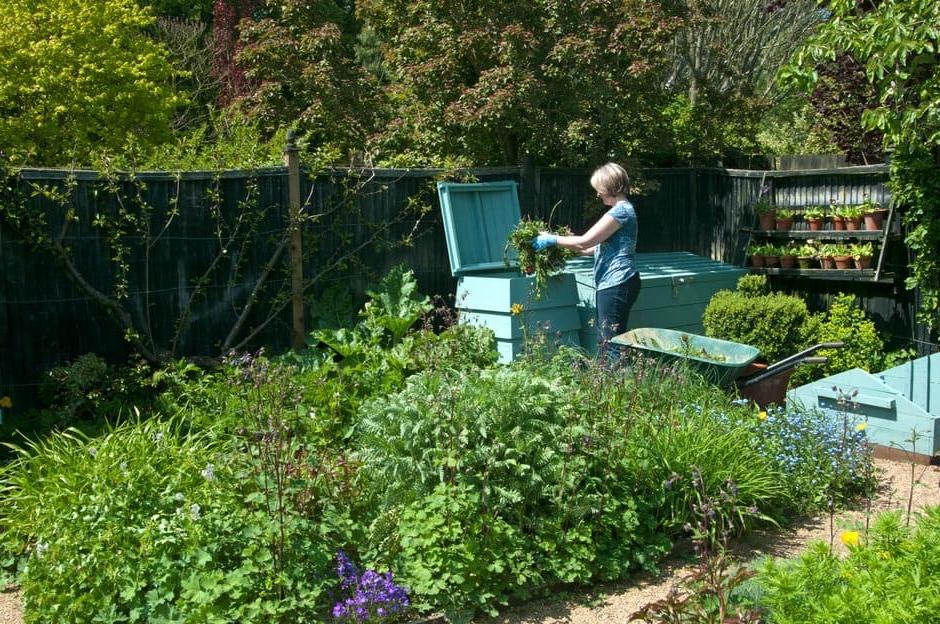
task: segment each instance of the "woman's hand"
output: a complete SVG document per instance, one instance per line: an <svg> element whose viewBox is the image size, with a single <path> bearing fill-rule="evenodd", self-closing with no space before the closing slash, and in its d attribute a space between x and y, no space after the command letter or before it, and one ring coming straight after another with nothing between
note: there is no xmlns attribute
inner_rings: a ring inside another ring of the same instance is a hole
<svg viewBox="0 0 940 624"><path fill-rule="evenodd" d="M545 232L540 232L532 241L532 246L534 250L539 251L557 244L557 236L553 234Z"/></svg>

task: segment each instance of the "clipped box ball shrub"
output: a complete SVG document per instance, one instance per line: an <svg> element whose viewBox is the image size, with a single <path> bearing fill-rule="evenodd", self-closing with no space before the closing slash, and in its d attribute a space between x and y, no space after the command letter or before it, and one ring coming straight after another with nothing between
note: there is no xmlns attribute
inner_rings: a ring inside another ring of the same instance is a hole
<svg viewBox="0 0 940 624"><path fill-rule="evenodd" d="M703 319L703 323L707 336L750 345L758 348L766 359L771 362L795 353L808 346L815 336L818 323L810 314L804 301L798 297L776 293L768 294L757 294L764 290L754 278L764 276L743 276L736 291L722 290L715 294L706 308Z"/></svg>

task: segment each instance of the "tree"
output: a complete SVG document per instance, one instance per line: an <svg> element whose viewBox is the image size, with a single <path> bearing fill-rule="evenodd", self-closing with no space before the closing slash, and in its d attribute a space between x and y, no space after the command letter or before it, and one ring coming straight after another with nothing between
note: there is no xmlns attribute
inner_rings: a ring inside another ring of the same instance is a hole
<svg viewBox="0 0 940 624"><path fill-rule="evenodd" d="M883 0L876 4L864 0L833 0L828 7L832 14L823 28L796 56L793 65L781 77L810 90L819 80L818 65L847 54L864 65L866 78L876 94L876 101L862 112L858 123L867 130L883 132L886 147L894 150L890 171L892 198L896 205L905 207L906 242L915 255L906 286L920 289L919 319L935 331L940 330L940 261L936 258L940 244L940 54L940 4L933 0Z"/></svg>
<svg viewBox="0 0 940 624"><path fill-rule="evenodd" d="M663 102L661 87L668 69L665 51L678 23L674 2L587 0L577 3L560 0L465 2L439 2L432 0L363 0L357 3L357 14L382 40L386 67L393 79L388 91L397 108L397 116L378 137L376 146L390 152L417 145L416 161L425 153L438 157L464 156L476 164L514 164L527 154L546 164L582 165L639 153L656 142Z"/></svg>
<svg viewBox="0 0 940 624"><path fill-rule="evenodd" d="M170 117L181 99L170 87L173 72L164 48L147 37L144 32L154 20L132 0L6 0L0 4L0 146L14 162L41 165L63 165L71 161L86 164L92 151L118 150L131 141L144 146L159 143L170 136Z"/></svg>
<svg viewBox="0 0 940 624"><path fill-rule="evenodd" d="M314 146L334 145L349 153L361 150L380 110L374 78L355 58L354 47L358 28L350 7L332 0L267 0L256 13L257 19L243 19L239 24L242 46L236 58L249 83L248 92L241 100L247 111L269 131L296 124Z"/></svg>

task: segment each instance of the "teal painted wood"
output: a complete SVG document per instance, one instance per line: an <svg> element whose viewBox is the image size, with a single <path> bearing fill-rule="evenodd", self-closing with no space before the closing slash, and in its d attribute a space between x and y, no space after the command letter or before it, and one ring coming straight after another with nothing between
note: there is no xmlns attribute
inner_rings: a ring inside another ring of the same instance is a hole
<svg viewBox="0 0 940 624"><path fill-rule="evenodd" d="M739 278L746 273L745 269L685 252L637 254L636 259L642 282L642 288L632 310L627 328L652 327L680 330L703 335L702 317L709 301L716 292L723 289L734 289ZM579 258L569 262L567 268L575 277L578 293L578 308L582 323L581 344L591 353L596 353L599 335L593 324L596 316L592 258Z"/></svg>
<svg viewBox="0 0 940 624"><path fill-rule="evenodd" d="M577 286L573 275L565 273L560 274L549 279L539 298L535 295L535 278L521 275L518 270L463 275L458 278L458 282L455 302L458 309L509 313L514 304L521 304L526 310L534 310L577 305L579 300Z"/></svg>
<svg viewBox="0 0 940 624"><path fill-rule="evenodd" d="M460 310L460 322L490 328L495 334L497 339L520 339L533 335L537 332L544 332L549 334L560 331L565 332L578 332L581 328L581 324L576 307L572 305L561 307L533 310L525 310L517 315L492 312L480 312L468 310Z"/></svg>
<svg viewBox="0 0 940 624"><path fill-rule="evenodd" d="M909 400L928 413L940 416L940 352L935 354L915 359L893 368L882 372L877 375L888 385L899 391Z"/></svg>
<svg viewBox="0 0 940 624"><path fill-rule="evenodd" d="M840 415L844 413L867 422L866 432L872 442L882 446L930 456L940 452L940 414L930 413L907 398L901 390L888 384L878 376L854 368L790 390L787 394L788 401L809 408L814 408ZM918 436L915 447L910 441L915 430ZM843 399L858 391L847 400Z"/></svg>
<svg viewBox="0 0 940 624"><path fill-rule="evenodd" d="M481 183L453 183L439 182L437 186L441 207L451 271L454 276L496 270L505 270L507 260L513 265L516 259L513 253L504 258L507 253L506 244L509 236L521 220L518 196L518 184L513 181Z"/></svg>

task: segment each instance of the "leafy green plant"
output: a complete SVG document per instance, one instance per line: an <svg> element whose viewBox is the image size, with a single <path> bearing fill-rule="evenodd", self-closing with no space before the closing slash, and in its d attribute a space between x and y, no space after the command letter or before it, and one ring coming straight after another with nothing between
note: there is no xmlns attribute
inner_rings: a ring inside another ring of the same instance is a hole
<svg viewBox="0 0 940 624"><path fill-rule="evenodd" d="M808 346L815 335L814 323L804 301L798 297L776 293L757 296L747 293L722 290L714 295L707 306L703 318L703 325L708 336L747 344L757 347L765 358L772 361L797 352Z"/></svg>
<svg viewBox="0 0 940 624"><path fill-rule="evenodd" d="M762 296L770 293L770 285L766 275L751 274L747 274L740 277L736 284L736 291L744 296Z"/></svg>
<svg viewBox="0 0 940 624"><path fill-rule="evenodd" d="M826 207L818 205L809 206L804 209L802 213L803 218L808 220L813 219L821 219L825 217L827 213Z"/></svg>
<svg viewBox="0 0 940 624"><path fill-rule="evenodd" d="M862 257L871 257L874 252L874 246L870 241L865 243L856 243L849 246L849 253L853 258L857 260Z"/></svg>
<svg viewBox="0 0 940 624"><path fill-rule="evenodd" d="M839 207L838 212L839 215L847 219L857 219L863 217L863 210L861 206L857 205L844 205Z"/></svg>
<svg viewBox="0 0 940 624"><path fill-rule="evenodd" d="M543 221L523 219L516 227L510 235L507 241L504 257L508 267L511 249L516 253L520 269L525 275L535 275L535 294L537 299L546 287L550 277L563 270L567 261L575 256L574 252L554 245L538 251L533 249L532 242L542 231L553 232L559 235L567 235L571 233L566 229L553 230Z"/></svg>
<svg viewBox="0 0 940 624"><path fill-rule="evenodd" d="M752 206L756 214L759 215L767 214L776 211L776 207L769 199L765 198L761 198Z"/></svg>
<svg viewBox="0 0 940 624"><path fill-rule="evenodd" d="M816 316L817 320L813 342L826 342L837 341L845 343L843 348L820 350L819 355L829 358L825 365L810 365L802 366L794 372L792 379L795 384L805 383L829 375L856 367L869 371L879 371L885 359L884 343L875 325L857 305L855 297L848 294L838 294L824 313Z"/></svg>
<svg viewBox="0 0 940 624"><path fill-rule="evenodd" d="M876 518L869 533L860 539L847 540L849 553L844 558L833 554L825 543L817 543L798 559L779 561L771 558L760 570L756 580L763 591L758 603L769 611L774 622L813 624L828 622L910 622L926 624L935 620L940 604L940 507L926 508L913 530L904 526L899 512L884 512Z"/></svg>
<svg viewBox="0 0 940 624"><path fill-rule="evenodd" d="M799 213L795 210L791 209L778 209L776 212L776 218L781 219L792 219Z"/></svg>

